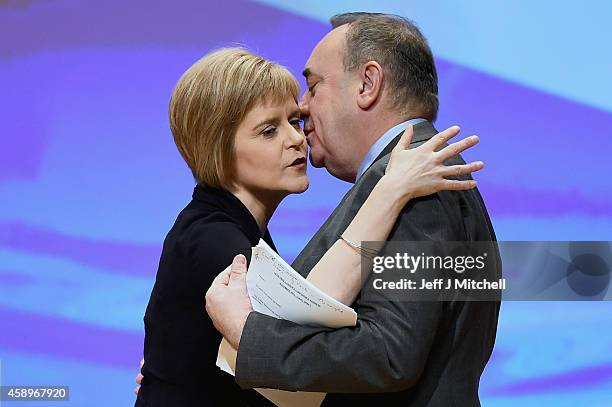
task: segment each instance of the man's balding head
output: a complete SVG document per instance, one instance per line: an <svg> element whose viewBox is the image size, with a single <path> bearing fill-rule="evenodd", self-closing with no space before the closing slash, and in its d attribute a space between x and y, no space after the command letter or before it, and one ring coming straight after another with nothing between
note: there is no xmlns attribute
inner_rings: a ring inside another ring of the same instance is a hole
<svg viewBox="0 0 612 407"><path fill-rule="evenodd" d="M425 38L413 22L401 16L377 13L367 13L357 12L336 15L329 20L334 28L347 26L345 52L343 59L345 70L350 71L356 69L368 61L377 61L382 67L387 77L392 107L405 114L422 117L432 121L436 118L438 107L438 94L437 75L433 56Z"/></svg>

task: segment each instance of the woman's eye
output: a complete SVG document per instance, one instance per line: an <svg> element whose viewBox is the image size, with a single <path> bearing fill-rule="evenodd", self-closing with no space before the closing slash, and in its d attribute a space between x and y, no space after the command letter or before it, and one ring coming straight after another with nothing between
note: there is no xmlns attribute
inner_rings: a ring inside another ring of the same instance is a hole
<svg viewBox="0 0 612 407"><path fill-rule="evenodd" d="M299 119L292 119L289 123L297 129L301 130L303 127L303 120L298 118Z"/></svg>
<svg viewBox="0 0 612 407"><path fill-rule="evenodd" d="M263 131L262 133L264 136L265 137L269 138L274 136L276 132L277 129L274 126Z"/></svg>

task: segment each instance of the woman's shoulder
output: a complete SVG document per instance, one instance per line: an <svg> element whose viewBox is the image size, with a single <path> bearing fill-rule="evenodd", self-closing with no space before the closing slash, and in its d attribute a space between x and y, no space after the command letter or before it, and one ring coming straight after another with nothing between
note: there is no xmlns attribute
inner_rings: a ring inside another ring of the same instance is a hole
<svg viewBox="0 0 612 407"><path fill-rule="evenodd" d="M239 221L221 210L205 210L189 204L178 216L173 226L166 237L164 244L164 252L171 252L180 257L186 257L191 261L199 263L208 263L212 257L225 261L238 253L249 249L253 246Z"/></svg>
<svg viewBox="0 0 612 407"><path fill-rule="evenodd" d="M213 244L221 240L232 240L249 241L238 220L220 210L214 211L203 211L187 206L179 215L168 236L174 236L179 241L183 243L189 242L198 243L209 243Z"/></svg>

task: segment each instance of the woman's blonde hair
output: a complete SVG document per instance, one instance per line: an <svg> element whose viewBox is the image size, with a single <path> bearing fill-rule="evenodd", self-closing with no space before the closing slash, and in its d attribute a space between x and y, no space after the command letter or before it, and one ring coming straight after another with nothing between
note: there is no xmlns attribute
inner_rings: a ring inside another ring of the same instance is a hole
<svg viewBox="0 0 612 407"><path fill-rule="evenodd" d="M233 160L234 142L236 131L250 109L256 104L263 102L282 103L289 98L298 99L300 90L297 80L286 68L241 48L223 48L207 54L188 69L179 80L172 94L169 110L170 124L174 139L179 151L191 170L196 181L214 187L230 189L235 178Z"/></svg>

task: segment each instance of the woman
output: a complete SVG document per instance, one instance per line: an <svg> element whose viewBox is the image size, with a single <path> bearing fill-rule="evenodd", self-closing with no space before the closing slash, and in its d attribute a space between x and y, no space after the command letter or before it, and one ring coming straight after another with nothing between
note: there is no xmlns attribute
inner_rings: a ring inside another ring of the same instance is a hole
<svg viewBox="0 0 612 407"><path fill-rule="evenodd" d="M205 56L186 72L176 86L170 104L170 124L176 144L198 183L194 190L193 199L181 212L165 240L155 284L145 315L145 352L144 375L136 406L220 406L271 405L253 390L241 390L232 377L214 366L221 337L204 311L203 298L214 278L241 252L250 259L251 248L262 238L274 249L267 224L280 202L289 194L304 192L308 186L306 171L307 150L297 103L299 86L295 78L284 68L242 49L222 49ZM385 240L401 209L411 198L436 192L441 189L466 189L475 187L474 181L443 181L443 176L468 173L482 168L482 163L443 168L439 157L449 151L433 152L458 131L450 129L419 148L406 151L409 141L405 136L393 152L387 171L342 236L347 241L337 241L311 272L307 279L345 304L350 304L358 293L360 281L360 255L347 242ZM472 138L463 142L464 149L478 141Z"/></svg>

